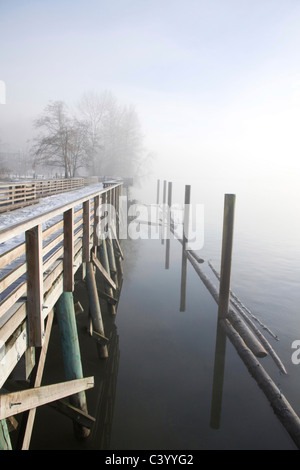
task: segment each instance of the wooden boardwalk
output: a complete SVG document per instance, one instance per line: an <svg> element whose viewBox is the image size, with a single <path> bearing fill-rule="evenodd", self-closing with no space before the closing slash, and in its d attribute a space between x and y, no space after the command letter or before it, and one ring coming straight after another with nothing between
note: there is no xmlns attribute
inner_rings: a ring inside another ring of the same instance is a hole
<svg viewBox="0 0 300 470"><path fill-rule="evenodd" d="M119 213L119 199L122 189L122 184L111 184L104 188L102 185L92 193L80 197L76 200L25 221L0 230L0 245L2 249L0 257L0 389L0 449L12 449L9 431L16 423L15 415L22 413L22 429L19 449L29 449L36 407L71 396L70 405L64 412L76 422L82 436L88 435L90 427L94 420L88 414L84 391L92 387L94 383L93 377L83 377L77 333L73 297L75 272L81 267L82 275L86 278L90 302L91 332L99 345L99 357L107 357L107 339L104 331L94 271L98 269L105 280L105 291L100 294L106 298L111 314L115 314L118 291L118 273L122 272L122 251L118 241L118 225L111 224L105 237L101 237L98 228L102 218L101 209L105 203L114 205L117 221ZM62 343L67 382L41 387L42 378L53 319L55 311L63 338ZM20 388L19 381L30 381L30 388L24 389Z"/></svg>
<svg viewBox="0 0 300 470"><path fill-rule="evenodd" d="M39 202L39 199L48 196L81 188L85 185L85 178L71 178L69 179L61 179L37 180L13 183L0 183L0 213L8 210L12 210Z"/></svg>

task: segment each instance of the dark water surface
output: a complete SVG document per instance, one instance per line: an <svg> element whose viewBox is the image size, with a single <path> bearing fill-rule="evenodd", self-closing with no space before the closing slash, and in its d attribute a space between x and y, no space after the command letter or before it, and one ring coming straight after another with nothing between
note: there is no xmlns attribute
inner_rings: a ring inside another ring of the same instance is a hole
<svg viewBox="0 0 300 470"><path fill-rule="evenodd" d="M97 449L123 450L158 449L166 450L239 449L295 449L294 443L275 415L269 403L229 341L218 338L226 353L217 356L216 382L214 381L217 322L217 305L188 262L185 301L181 289L181 273L182 253L181 246L177 240L170 240L170 269L166 269L166 242L139 239L123 241L124 255L124 280L116 318L113 322L106 316L105 327L111 336L109 361L98 361L95 346L86 333L86 313L79 318L79 328L85 376L95 375L95 388L87 392L90 414L97 418L90 438L82 443L75 441L70 421L46 406L39 410L32 440L32 448ZM236 227L232 279L232 286L243 302L269 326L280 338L279 342L267 337L287 367L288 375L283 377L269 357L261 360L267 371L299 415L300 366L291 363L291 342L299 336L299 267L296 260L300 250L293 244L277 245L278 236L263 243L264 238L252 237L257 228L243 231ZM221 233L220 226L210 228L208 223L204 247L199 254L205 259L202 269L214 279L206 261L211 258L219 268ZM46 371L46 381L65 380L57 332L54 325L53 339ZM84 287L80 282L76 294L83 304L87 301Z"/></svg>

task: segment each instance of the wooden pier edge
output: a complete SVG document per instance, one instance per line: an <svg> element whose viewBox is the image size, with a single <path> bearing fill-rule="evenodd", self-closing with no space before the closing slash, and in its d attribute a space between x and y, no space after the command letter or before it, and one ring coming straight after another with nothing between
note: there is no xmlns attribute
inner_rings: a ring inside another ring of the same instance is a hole
<svg viewBox="0 0 300 470"><path fill-rule="evenodd" d="M19 282L19 286L8 293L0 303L0 344L5 345L1 352L1 387L10 376L9 386L10 392L0 394L0 450L12 450L7 420L11 420L15 414L22 412L22 421L18 436L17 449L28 450L35 417L36 407L51 403L58 410L73 420L76 437L81 439L88 436L95 419L88 414L85 391L93 386L93 376L87 379L83 377L81 354L79 346L73 296L75 272L82 266L83 279L87 263L93 272L94 265L91 253L96 253L99 242L98 224L100 200L104 201L108 198L114 205L118 216L118 197L121 193L122 184L112 184L106 188L96 189L60 207L11 226L0 231L1 244L17 236L26 235L25 241L0 255L0 268L4 268L10 262L25 255L25 262L1 277L1 289L4 290L26 272L27 263L30 271L30 282ZM62 346L67 382L44 387L41 386L43 372L52 325L54 310L62 337ZM116 313L117 295L120 291L112 279L123 274L121 262L122 253L118 239L114 237L114 242L110 244L110 255L112 266L107 265L107 278L111 281L115 291L112 296L105 295L108 303ZM106 350L109 339L105 335L100 311L99 297L103 293L95 288L88 293L93 302L94 332L99 349ZM31 389L14 391L20 387L11 375L21 358L25 358L18 373L22 378L16 380L30 380ZM59 401L68 396L71 403ZM12 314L6 319L8 309L13 309ZM56 219L62 216L62 220L56 223ZM12 407L11 400L15 401Z"/></svg>

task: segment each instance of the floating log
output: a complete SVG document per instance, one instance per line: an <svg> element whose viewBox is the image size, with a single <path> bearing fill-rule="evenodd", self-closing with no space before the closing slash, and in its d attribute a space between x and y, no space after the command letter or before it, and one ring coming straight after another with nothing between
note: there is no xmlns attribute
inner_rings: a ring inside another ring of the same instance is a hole
<svg viewBox="0 0 300 470"><path fill-rule="evenodd" d="M230 300L235 307L239 309L240 312L244 311L253 319L267 332L275 339L279 342L279 340L278 336L271 331L267 326L262 323L260 319L253 314L241 301L235 293L231 290L230 289L230 293L231 297ZM220 275L219 274L212 264L211 261L208 261L208 264L212 271L214 273L218 280L220 279Z"/></svg>
<svg viewBox="0 0 300 470"><path fill-rule="evenodd" d="M236 331L231 326L227 319L221 320L222 326L234 347L248 369L250 373L256 381L259 386L262 390L269 401L275 413L295 443L298 449L300 449L300 420L290 404L261 365Z"/></svg>
<svg viewBox="0 0 300 470"><path fill-rule="evenodd" d="M255 333L268 353L269 353L272 358L282 374L286 375L287 371L285 367L277 354L271 345L260 331L256 326L252 320L248 317L240 307L238 303L235 300L231 299L231 302L236 309L243 318L249 325L251 328ZM219 278L218 273L214 270L214 271ZM210 265L212 267L211 262Z"/></svg>

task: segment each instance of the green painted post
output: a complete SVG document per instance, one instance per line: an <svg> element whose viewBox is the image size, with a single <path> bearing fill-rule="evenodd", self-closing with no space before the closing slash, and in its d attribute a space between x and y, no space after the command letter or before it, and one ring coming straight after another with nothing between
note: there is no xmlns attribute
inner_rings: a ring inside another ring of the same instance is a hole
<svg viewBox="0 0 300 470"><path fill-rule="evenodd" d="M63 292L56 304L56 315L60 331L63 357L66 379L69 380L79 379L83 378L82 364L78 336L75 314L73 296L72 292ZM85 391L75 394L70 397L70 401L72 405L86 413L87 413L87 406ZM76 437L80 439L86 438L90 434L90 430L74 422L74 429Z"/></svg>
<svg viewBox="0 0 300 470"><path fill-rule="evenodd" d="M0 450L12 450L12 447L9 433L6 421L5 419L0 421Z"/></svg>

